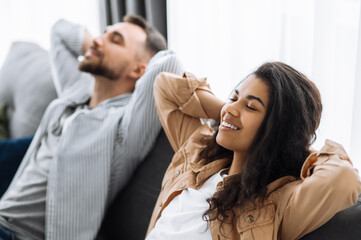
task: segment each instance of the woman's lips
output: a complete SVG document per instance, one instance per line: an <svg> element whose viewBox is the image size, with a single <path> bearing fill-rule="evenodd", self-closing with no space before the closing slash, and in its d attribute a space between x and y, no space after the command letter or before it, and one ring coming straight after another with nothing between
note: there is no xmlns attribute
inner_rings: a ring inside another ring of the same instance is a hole
<svg viewBox="0 0 361 240"><path fill-rule="evenodd" d="M235 131L241 129L228 122L224 121L222 121L220 126L223 130L228 129Z"/></svg>

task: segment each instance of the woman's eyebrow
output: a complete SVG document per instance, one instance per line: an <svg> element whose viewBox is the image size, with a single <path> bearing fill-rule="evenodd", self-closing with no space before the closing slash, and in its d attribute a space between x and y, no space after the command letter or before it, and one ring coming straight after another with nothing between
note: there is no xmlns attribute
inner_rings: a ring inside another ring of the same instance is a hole
<svg viewBox="0 0 361 240"><path fill-rule="evenodd" d="M246 98L250 100L255 100L259 102L264 106L265 106L261 99L257 97L252 95L248 95Z"/></svg>
<svg viewBox="0 0 361 240"><path fill-rule="evenodd" d="M264 106L265 106L261 99L260 98L253 95L248 95L246 98L250 100L255 100L259 102ZM236 88L234 91L237 95L238 97L239 93L239 92Z"/></svg>

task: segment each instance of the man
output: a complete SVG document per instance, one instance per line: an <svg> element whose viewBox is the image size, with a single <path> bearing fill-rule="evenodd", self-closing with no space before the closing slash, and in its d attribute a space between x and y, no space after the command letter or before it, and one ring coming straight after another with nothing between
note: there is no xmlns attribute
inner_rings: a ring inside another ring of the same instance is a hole
<svg viewBox="0 0 361 240"><path fill-rule="evenodd" d="M162 71L181 73L182 69L175 55L168 51L157 52L166 48L165 40L158 32L141 18L132 15L124 18L125 22L109 26L101 36L93 39L82 26L72 24L64 20L57 21L52 30L50 55L54 80L59 97L50 104L27 152L10 186L0 201L0 240L1 233L9 235L8 240L13 233L17 239L95 239L106 208L129 178L137 165L145 156L152 146L161 126L154 107L152 90L155 76ZM78 57L84 54L84 58L77 69ZM158 64L161 59L165 60L164 64ZM147 68L147 73L142 77Z"/></svg>

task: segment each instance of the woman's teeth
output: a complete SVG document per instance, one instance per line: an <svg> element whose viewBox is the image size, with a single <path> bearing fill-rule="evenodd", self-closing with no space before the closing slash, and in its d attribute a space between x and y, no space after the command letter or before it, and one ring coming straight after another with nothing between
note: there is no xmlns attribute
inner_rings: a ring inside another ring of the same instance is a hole
<svg viewBox="0 0 361 240"><path fill-rule="evenodd" d="M238 130L238 128L224 121L223 120L221 124L226 127L231 128L233 130Z"/></svg>

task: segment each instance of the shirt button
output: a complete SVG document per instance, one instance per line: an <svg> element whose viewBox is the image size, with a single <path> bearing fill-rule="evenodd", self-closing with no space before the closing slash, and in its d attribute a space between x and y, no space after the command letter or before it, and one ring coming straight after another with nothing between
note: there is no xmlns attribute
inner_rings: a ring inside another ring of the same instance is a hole
<svg viewBox="0 0 361 240"><path fill-rule="evenodd" d="M178 170L177 169L174 175L176 177L178 177L180 175L180 171Z"/></svg>
<svg viewBox="0 0 361 240"><path fill-rule="evenodd" d="M248 223L253 223L254 221L254 217L251 215L249 215L246 220Z"/></svg>
<svg viewBox="0 0 361 240"><path fill-rule="evenodd" d="M185 183L181 182L183 183L180 183L179 188L184 188L185 187Z"/></svg>

